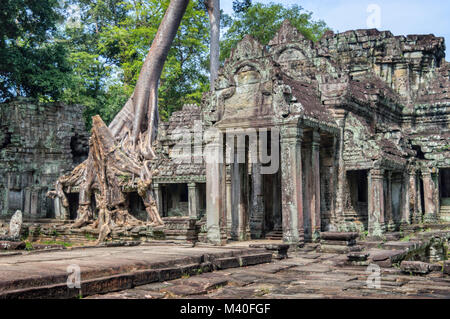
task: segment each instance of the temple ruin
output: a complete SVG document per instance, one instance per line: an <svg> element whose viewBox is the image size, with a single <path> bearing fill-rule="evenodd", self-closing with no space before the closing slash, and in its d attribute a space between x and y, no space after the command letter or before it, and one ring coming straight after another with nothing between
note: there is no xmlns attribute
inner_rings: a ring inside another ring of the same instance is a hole
<svg viewBox="0 0 450 319"><path fill-rule="evenodd" d="M213 91L205 94L201 106L185 105L182 110L173 113L168 122L160 123L155 148L158 158L152 161L154 196L165 225L151 231L143 226L134 230L136 234L174 239L197 240L220 244L229 240L276 239L295 245L316 240L322 231L357 231L375 237L419 223L436 223L450 220L450 63L445 62L445 39L431 35L394 36L388 31L358 30L335 34L329 31L316 43L307 39L286 21L266 47L247 35L235 48L221 69ZM76 219L79 188L70 187L63 190L69 199L69 207L64 207L56 197L54 215L62 219ZM137 219L146 219L145 208L137 193L137 186L127 189L129 209ZM219 160L207 162L202 154L207 149L220 156ZM3 201L3 212L20 208L11 201ZM207 139L203 133L213 128L220 138ZM190 150L188 158L179 158L180 150ZM279 165L273 172L269 169L276 161ZM58 137L68 141L69 135ZM237 139L242 143L227 143ZM271 161L260 161L264 156ZM61 123L70 123L61 117Z"/></svg>
<svg viewBox="0 0 450 319"><path fill-rule="evenodd" d="M86 158L88 150L88 136L82 116L85 107L78 105L66 105L62 103L39 103L32 99L18 98L13 101L1 104L0 113L0 219L8 218L17 210L22 210L25 219L61 219L70 218L70 214L66 216L59 216L60 210L56 205L60 204L45 196L48 190L52 189L57 178L62 174L67 173ZM76 212L72 212L72 218L76 218Z"/></svg>

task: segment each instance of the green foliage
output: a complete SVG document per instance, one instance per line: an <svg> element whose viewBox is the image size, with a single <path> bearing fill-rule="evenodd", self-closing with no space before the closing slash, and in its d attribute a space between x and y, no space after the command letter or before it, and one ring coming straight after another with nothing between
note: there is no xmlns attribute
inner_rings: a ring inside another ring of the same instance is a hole
<svg viewBox="0 0 450 319"><path fill-rule="evenodd" d="M31 243L32 242L26 241L25 243L26 245L25 250L30 251L34 249Z"/></svg>
<svg viewBox="0 0 450 319"><path fill-rule="evenodd" d="M91 118L98 113L108 125L125 104L132 93L144 60L170 1L160 0L3 0L0 4L0 101L19 94L46 100L59 100L67 103L84 105L87 128L91 127ZM203 92L209 91L209 19L203 0L191 0L167 58L160 81L159 96L159 109L162 120L166 120L172 112L179 109L186 103L200 103ZM246 34L250 34L265 44L275 33L285 19L289 19L306 37L315 40L325 31L325 23L312 21L310 13L304 12L300 6L285 7L281 4L252 4L249 0L235 1L235 13L231 16L221 13L221 27L225 32L221 46L221 60L228 56L232 48Z"/></svg>
<svg viewBox="0 0 450 319"><path fill-rule="evenodd" d="M58 99L69 81L71 69L70 64L67 60L67 51L65 45L57 39L57 24L62 20L61 9L57 0L1 0L0 5L0 100L5 100L15 96L26 96L48 100Z"/></svg>
<svg viewBox="0 0 450 319"><path fill-rule="evenodd" d="M61 245L65 247L72 247L73 244L69 242L61 241L51 240L53 241L42 241L42 244L47 245Z"/></svg>
<svg viewBox="0 0 450 319"><path fill-rule="evenodd" d="M224 22L228 29L224 35L221 44L221 50L220 55L222 61L230 55L231 50L245 35L249 34L263 44L267 44L279 29L283 21L287 19L307 38L314 41L318 40L327 29L326 24L322 21L312 21L312 13L303 11L303 7L296 5L289 7L274 3L265 4L257 3L246 7L245 9L235 11L232 17L223 17Z"/></svg>

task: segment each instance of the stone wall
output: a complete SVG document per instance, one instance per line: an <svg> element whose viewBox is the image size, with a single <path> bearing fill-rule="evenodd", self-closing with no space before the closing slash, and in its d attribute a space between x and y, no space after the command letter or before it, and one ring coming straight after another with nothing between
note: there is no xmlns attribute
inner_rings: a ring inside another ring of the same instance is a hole
<svg viewBox="0 0 450 319"><path fill-rule="evenodd" d="M88 149L88 137L82 116L84 107L77 105L67 105L60 103L52 103L42 104L29 99L20 98L8 103L0 104L0 218L7 218L17 209L23 210L24 218L56 218L53 200L46 197L47 191L53 188L55 182L58 177L74 168L76 164L80 163L87 157Z"/></svg>

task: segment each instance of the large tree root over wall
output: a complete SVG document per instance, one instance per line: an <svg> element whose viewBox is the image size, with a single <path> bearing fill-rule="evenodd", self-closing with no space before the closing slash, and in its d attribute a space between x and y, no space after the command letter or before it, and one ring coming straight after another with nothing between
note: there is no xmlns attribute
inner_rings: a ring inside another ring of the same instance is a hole
<svg viewBox="0 0 450 319"><path fill-rule="evenodd" d="M145 205L150 225L154 226L163 224L158 212L157 207L151 188L152 173L148 165L155 155L152 145L156 138L158 125L158 115L157 96L159 79L170 48L188 4L190 0L171 0L156 34L142 68L133 94L108 127L99 116L93 117L93 126L88 159L73 170L70 174L60 177L56 184L56 190L48 193L51 198L59 197L64 207L69 210L69 202L64 190L73 187L79 187L79 206L77 219L72 227L82 227L88 225L99 230L98 242L104 241L114 227L144 224L132 216L129 211L129 205L124 189L131 188L136 188ZM95 197L95 207L91 201ZM98 214L95 220L94 212Z"/></svg>
<svg viewBox="0 0 450 319"><path fill-rule="evenodd" d="M62 200L62 204L68 211L69 202L63 189L70 187L79 187L79 200L78 217L72 227L77 228L88 226L99 229L99 242L104 241L114 227L141 225L145 224L131 215L127 196L124 190L137 187L138 194L142 199L146 209L150 226L156 226L164 224L157 210L157 206L151 188L151 173L148 167L148 161L140 159L139 152L129 152L122 145L118 144L108 128L99 116L94 116L93 121L92 135L89 142L90 147L88 159L76 167L73 172L58 179L56 191L49 193L53 197L59 196ZM94 212L96 208L98 217L94 220ZM95 207L92 201L95 197Z"/></svg>

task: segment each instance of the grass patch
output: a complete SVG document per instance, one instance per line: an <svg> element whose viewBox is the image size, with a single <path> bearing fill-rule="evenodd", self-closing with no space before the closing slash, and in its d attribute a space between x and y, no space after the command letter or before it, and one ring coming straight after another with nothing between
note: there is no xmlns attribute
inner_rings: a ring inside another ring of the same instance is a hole
<svg viewBox="0 0 450 319"><path fill-rule="evenodd" d="M70 247L74 244L68 242L60 241L42 241L41 243L45 245L61 245L65 247Z"/></svg>

